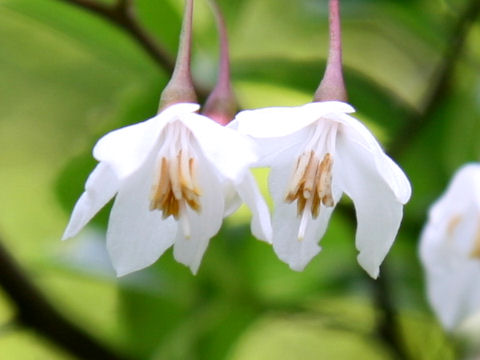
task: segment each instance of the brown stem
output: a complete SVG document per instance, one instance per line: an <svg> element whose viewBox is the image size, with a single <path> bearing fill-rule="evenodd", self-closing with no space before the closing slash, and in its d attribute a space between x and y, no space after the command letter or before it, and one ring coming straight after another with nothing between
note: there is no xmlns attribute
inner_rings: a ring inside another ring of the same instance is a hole
<svg viewBox="0 0 480 360"><path fill-rule="evenodd" d="M150 35L138 21L133 13L131 5L132 0L118 0L114 6L100 3L94 0L57 0L74 5L98 15L112 23L132 37L147 53L161 68L169 74L172 74L175 66L175 59L164 47L155 40ZM198 84L194 84L197 94L201 100L206 99L209 91Z"/></svg>
<svg viewBox="0 0 480 360"><path fill-rule="evenodd" d="M456 65L465 44L465 40L472 25L480 14L480 0L470 0L458 21L454 29L443 59L436 70L432 87L423 103L425 104L422 110L406 120L405 124L389 147L389 153L395 158L401 156L415 138L414 134L418 134L434 117L433 115L441 104L450 87L450 81ZM391 349L398 359L409 359L402 341L401 329L394 305L388 262L387 258L383 265L380 278L372 284L374 291L374 298L377 305L382 311L377 321L377 331L383 340Z"/></svg>
<svg viewBox="0 0 480 360"><path fill-rule="evenodd" d="M114 5L108 5L92 0L59 0L82 8L90 11L108 20L129 34L165 71L172 73L174 66L174 60L167 50L154 40L142 26L138 22L132 12L129 0L120 0Z"/></svg>
<svg viewBox="0 0 480 360"><path fill-rule="evenodd" d="M115 352L104 345L60 314L41 292L35 286L2 244L2 239L0 239L0 286L4 292L10 299L17 312L16 317L16 322L21 325L31 329L61 348L80 359L125 360L129 359L128 358Z"/></svg>
<svg viewBox="0 0 480 360"><path fill-rule="evenodd" d="M388 347L395 359L402 360L406 360L412 358L408 352L404 341L404 337L392 297L393 295L392 289L389 285L391 278L389 267L383 264L380 276L375 280L370 279L372 286L374 300L377 307L381 312L377 313L376 329L375 330L379 337Z"/></svg>

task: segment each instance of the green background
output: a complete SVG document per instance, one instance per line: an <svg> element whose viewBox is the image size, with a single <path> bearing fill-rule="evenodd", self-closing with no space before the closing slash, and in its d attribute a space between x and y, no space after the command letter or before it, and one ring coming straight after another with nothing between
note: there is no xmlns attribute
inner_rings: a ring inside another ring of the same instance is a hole
<svg viewBox="0 0 480 360"><path fill-rule="evenodd" d="M252 238L248 229L249 211L243 207L224 223L221 233L212 239L197 276L175 261L169 250L154 266L119 279L115 277L103 244L108 209L103 210L77 238L62 243L60 239L71 210L95 164L90 152L97 139L108 131L154 116L160 93L169 76L127 33L96 15L58 0L0 0L0 235L10 252L61 313L109 346L136 359L228 359L233 360L280 359L394 359L395 352L377 329L385 319L385 310L380 306L378 292L391 301L395 313L393 325L404 352L412 359L455 359L457 341L444 333L426 302L422 271L417 254L418 238L428 207L443 190L454 171L465 162L478 160L480 127L480 24L477 20L468 29L462 49L454 53L452 64L445 59L456 40L455 29L468 2L459 0L342 0L343 49L347 90L358 117L367 124L387 150L395 148L395 158L409 176L414 194L406 207L403 226L385 264L380 282L371 281L357 263L354 242L355 223L346 211L336 210L322 243L323 251L299 274L277 259L271 247ZM224 10L231 43L233 83L239 103L244 108L302 104L310 101L323 72L328 43L327 0L224 0L219 2ZM0 359L73 359L39 334L14 323L15 307L0 289ZM215 24L206 1L196 0L192 73L198 83L207 88L215 84L218 51ZM172 55L176 53L183 0L136 0L133 6L138 20ZM427 105L442 73L448 81L432 106ZM255 171L267 197L266 170ZM401 132L410 123L423 124L406 135ZM349 199L344 199L343 209L350 209Z"/></svg>

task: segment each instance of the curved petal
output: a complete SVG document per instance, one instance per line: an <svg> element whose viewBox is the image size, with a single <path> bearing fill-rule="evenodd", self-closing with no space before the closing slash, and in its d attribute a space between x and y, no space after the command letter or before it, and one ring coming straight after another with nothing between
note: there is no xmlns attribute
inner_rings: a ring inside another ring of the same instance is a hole
<svg viewBox="0 0 480 360"><path fill-rule="evenodd" d="M280 137L288 135L299 130L317 120L316 114L311 114L308 116L301 111L301 107L271 107L262 109L250 110L244 110L237 114L235 118L229 126L236 127L239 133L259 138L263 138Z"/></svg>
<svg viewBox="0 0 480 360"><path fill-rule="evenodd" d="M182 117L182 121L193 133L207 159L213 164L222 175L235 182L237 182L243 171L253 163L257 161L257 157L253 142L245 136L238 133L230 128L222 126L210 119L204 116L196 114L187 114Z"/></svg>
<svg viewBox="0 0 480 360"><path fill-rule="evenodd" d="M187 207L185 218L180 220L180 227L175 240L174 249L174 256L177 261L190 267L191 271L195 274L198 270L203 256L210 240L219 230L223 221L224 209L224 201L221 184L212 166L202 154L200 149L196 145L199 164L198 173L198 183L202 193L200 200L202 210L198 213ZM182 227L182 221L187 221L185 222Z"/></svg>
<svg viewBox="0 0 480 360"><path fill-rule="evenodd" d="M327 117L331 114L345 113L346 114L355 112L355 109L349 104L345 102L337 101L321 101L319 102L312 102L307 104L303 106L307 111L311 112L315 112L320 117Z"/></svg>
<svg viewBox="0 0 480 360"><path fill-rule="evenodd" d="M458 170L444 194L430 209L428 220L422 232L420 243L420 256L422 263L426 270L428 298L439 319L447 330L453 330L469 317L474 315L480 311L480 263L477 257L478 237L480 233L480 227L478 220L480 215L479 206L474 194L478 184L479 167L474 164L468 164Z"/></svg>
<svg viewBox="0 0 480 360"><path fill-rule="evenodd" d="M375 164L380 174L391 188L400 202L404 204L408 201L411 195L411 188L410 183L404 172L400 168L389 156L385 154L380 145L371 132L359 121L353 117L346 114L340 114L338 113L331 117L343 125L340 130L339 137L346 137L347 141L356 143L370 153L375 160Z"/></svg>
<svg viewBox="0 0 480 360"><path fill-rule="evenodd" d="M111 168L106 163L99 163L89 176L85 185L85 191L81 196L75 205L68 225L63 235L62 240L68 239L76 235L96 214L99 210L105 206L108 202L117 192L119 185L119 180Z"/></svg>
<svg viewBox="0 0 480 360"><path fill-rule="evenodd" d="M443 325L448 330L453 330L469 317L480 311L480 282L479 278L480 272L479 264L475 262L470 261L464 263L454 271L442 271L432 272L427 271L427 291L428 297L433 309Z"/></svg>
<svg viewBox="0 0 480 360"><path fill-rule="evenodd" d="M256 148L259 160L252 166L259 167L270 167L287 162L289 162L293 154L299 153L301 149L305 146L305 143L311 134L311 127L316 125L310 125L294 133L284 137L274 138L253 138L256 144Z"/></svg>
<svg viewBox="0 0 480 360"><path fill-rule="evenodd" d="M479 212L480 210L480 164L471 163L463 166L457 170L444 194L434 203L430 209L429 214L430 221L438 223L450 220L445 217L450 217L460 213L464 212L465 208L470 204L474 205Z"/></svg>
<svg viewBox="0 0 480 360"><path fill-rule="evenodd" d="M297 208L295 203L289 204L284 201L287 183L291 176L292 168L292 164L285 166L273 168L269 178L271 194L274 199L273 230L273 247L278 257L289 265L293 270L302 271L314 256L320 252L321 248L318 243L325 233L331 214L334 208L328 208L322 207L318 219L309 218L303 240L299 240L298 236L301 219L297 215Z"/></svg>
<svg viewBox="0 0 480 360"><path fill-rule="evenodd" d="M233 214L242 204L242 200L239 195L234 186L233 182L227 179L223 179L223 183L222 184L223 188L224 200L224 218L225 218Z"/></svg>
<svg viewBox="0 0 480 360"><path fill-rule="evenodd" d="M421 260L426 269L428 298L435 312L447 330L452 330L458 326L468 317L480 311L480 264L477 259L471 259L463 249L457 247L466 239L472 240L477 230L477 213L473 216L466 215L455 227L448 230L441 228L430 218L422 233L420 251Z"/></svg>
<svg viewBox="0 0 480 360"><path fill-rule="evenodd" d="M161 211L149 211L151 190L154 179L154 171L155 157L153 153L147 160L135 173L123 180L114 203L110 216L107 232L107 248L117 275L121 276L148 266L155 262L173 243L177 229L177 222L171 217L163 220Z"/></svg>
<svg viewBox="0 0 480 360"><path fill-rule="evenodd" d="M249 171L237 186L237 190L240 196L252 212L251 229L253 235L258 239L271 243L272 239L272 228L269 210L251 173Z"/></svg>
<svg viewBox="0 0 480 360"><path fill-rule="evenodd" d="M302 240L297 239L300 225L300 219L297 215L296 204L288 204L283 202L276 205L273 217L273 247L278 257L289 265L291 269L298 271L302 271L315 255L319 253L321 248L318 244L325 233L330 218L334 208L330 208L322 207L319 217L315 219L310 218L307 224L304 237Z"/></svg>
<svg viewBox="0 0 480 360"><path fill-rule="evenodd" d="M334 101L317 102L295 107L274 107L252 110L246 110L239 113L233 121L231 126L237 128L239 132L251 136L261 138L282 137L293 133L311 124L320 118L331 113L342 112L349 112L354 111L352 107L345 103Z"/></svg>
<svg viewBox="0 0 480 360"><path fill-rule="evenodd" d="M93 150L94 157L98 160L109 164L119 177L123 178L131 174L138 169L145 160L154 146L164 126L170 121L199 109L199 104L181 103L170 106L159 114L152 118L143 122L115 130L105 135L98 141Z"/></svg>
<svg viewBox="0 0 480 360"><path fill-rule="evenodd" d="M350 142L346 137L337 137L337 153L338 159L337 163L339 174L337 181L339 185L348 196L353 200L356 212L357 221L356 240L356 246L360 253L357 259L361 266L374 278L378 277L379 267L394 241L402 218L403 206L376 166L374 155L356 142Z"/></svg>

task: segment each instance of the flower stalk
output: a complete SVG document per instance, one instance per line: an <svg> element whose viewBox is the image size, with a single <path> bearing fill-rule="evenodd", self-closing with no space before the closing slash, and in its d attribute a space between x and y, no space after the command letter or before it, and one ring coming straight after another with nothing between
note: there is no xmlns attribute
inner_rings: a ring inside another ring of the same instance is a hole
<svg viewBox="0 0 480 360"><path fill-rule="evenodd" d="M160 112L168 106L178 103L196 103L198 102L193 83L191 72L191 53L193 12L194 0L185 0L185 6L183 20L178 52L174 70L171 78L161 95L158 112Z"/></svg>
<svg viewBox="0 0 480 360"><path fill-rule="evenodd" d="M203 111L204 115L212 119L222 125L228 124L236 114L237 108L235 97L232 89L230 77L230 69L229 48L227 31L224 19L219 6L215 0L210 0L210 4L216 20L219 37L219 45L220 51L218 77L216 85L206 101Z"/></svg>
<svg viewBox="0 0 480 360"><path fill-rule="evenodd" d="M315 93L314 97L314 101L329 101L334 100L343 101L347 101L347 94L343 78L342 63L341 23L340 20L340 7L339 0L329 0L329 32L330 36L329 47L329 51L325 73Z"/></svg>

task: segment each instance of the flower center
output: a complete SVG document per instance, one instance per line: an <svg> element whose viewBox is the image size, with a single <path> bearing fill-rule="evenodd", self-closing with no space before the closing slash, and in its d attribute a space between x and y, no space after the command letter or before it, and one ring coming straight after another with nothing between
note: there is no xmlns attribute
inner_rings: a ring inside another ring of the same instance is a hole
<svg viewBox="0 0 480 360"><path fill-rule="evenodd" d="M332 193L332 178L333 156L335 148L335 142L337 131L337 124L332 123L327 120L320 119L315 126L312 136L306 145L303 152L298 159L290 182L288 186L285 201L289 203L296 201L297 207L297 215L301 218L298 234L298 240L303 240L308 222L311 218L316 219L320 213L321 205L328 207L332 207L335 205Z"/></svg>
<svg viewBox="0 0 480 360"><path fill-rule="evenodd" d="M305 152L298 158L293 177L284 200L290 203L297 201L297 213L299 217L307 210L310 212L313 218L317 218L319 214L321 204L328 207L334 206L333 197L331 191L333 158L330 153L326 153L321 161L315 152L313 150Z"/></svg>
<svg viewBox="0 0 480 360"><path fill-rule="evenodd" d="M200 201L201 191L197 183L196 171L197 163L191 144L192 139L192 135L189 129L180 124L169 124L165 130L165 141L159 152L159 159L156 172L156 177L153 183L150 199L150 211L158 210L162 211L163 219L172 216L177 220L182 220L184 231L185 236L189 238L189 226L187 220L183 215L187 206L198 213L201 209Z"/></svg>

